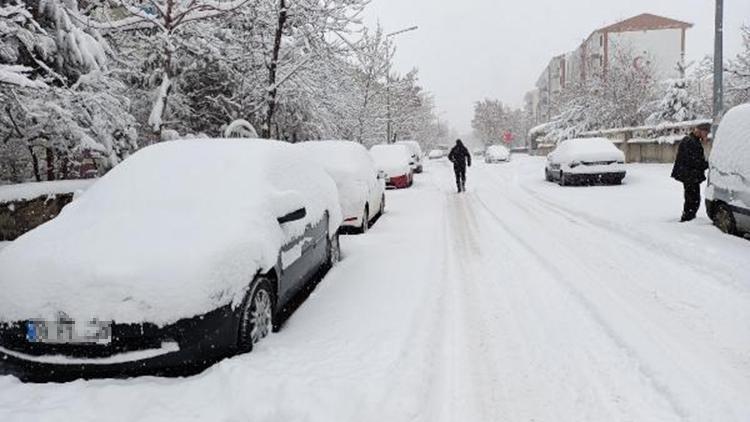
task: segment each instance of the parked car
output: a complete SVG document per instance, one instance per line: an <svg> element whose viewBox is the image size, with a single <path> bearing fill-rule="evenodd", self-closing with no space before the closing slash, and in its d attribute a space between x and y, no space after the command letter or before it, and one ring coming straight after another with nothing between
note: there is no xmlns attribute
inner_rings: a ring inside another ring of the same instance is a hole
<svg viewBox="0 0 750 422"><path fill-rule="evenodd" d="M547 181L556 181L562 186L579 183L598 183L621 184L626 175L625 162L625 154L606 138L586 138L562 141L553 152L548 155L545 171L545 177Z"/></svg>
<svg viewBox="0 0 750 422"><path fill-rule="evenodd" d="M444 158L446 156L446 152L442 150L438 149L434 149L429 152L428 157L431 160L436 160Z"/></svg>
<svg viewBox="0 0 750 422"><path fill-rule="evenodd" d="M709 160L709 178L706 193L706 207L709 216L717 227L726 233L737 234L750 233L750 103L734 107L725 115L719 126Z"/></svg>
<svg viewBox="0 0 750 422"><path fill-rule="evenodd" d="M385 174L386 180L386 186L390 188L401 189L410 187L413 183L413 170L410 164L412 153L406 146L397 144L383 144L374 146L369 150L377 169Z"/></svg>
<svg viewBox="0 0 750 422"><path fill-rule="evenodd" d="M411 155L411 160L412 168L415 173L423 173L423 152L420 144L416 141L399 141L395 143L398 144L403 145L410 149Z"/></svg>
<svg viewBox="0 0 750 422"><path fill-rule="evenodd" d="M296 145L304 150L305 155L323 167L335 181L339 192L339 201L341 205L344 218L343 227L363 233L367 232L371 225L385 210L385 174L378 171L372 158L365 147L358 143L347 141L316 141L303 143Z"/></svg>
<svg viewBox="0 0 750 422"><path fill-rule="evenodd" d="M485 155L485 163L494 163L509 162L511 155L510 150L504 146L500 145L493 145L488 147Z"/></svg>
<svg viewBox="0 0 750 422"><path fill-rule="evenodd" d="M474 155L478 157L482 157L485 155L486 151L486 149L484 148L477 148L473 150L473 155Z"/></svg>
<svg viewBox="0 0 750 422"><path fill-rule="evenodd" d="M0 252L0 360L13 371L31 380L113 377L168 373L206 365L224 357L246 352L277 327L288 303L318 275L340 259L338 230L342 220L335 183L323 169L305 158L303 152L286 143L261 140L203 140L164 142L143 149L122 162L68 206L54 220L27 233Z"/></svg>

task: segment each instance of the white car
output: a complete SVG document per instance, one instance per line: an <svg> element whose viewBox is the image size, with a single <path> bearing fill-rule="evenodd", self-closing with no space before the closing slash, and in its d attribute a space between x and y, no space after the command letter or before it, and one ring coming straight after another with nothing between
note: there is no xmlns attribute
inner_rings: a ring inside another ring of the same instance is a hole
<svg viewBox="0 0 750 422"><path fill-rule="evenodd" d="M423 153L420 144L416 141L412 141L408 140L406 141L399 141L395 144L405 145L410 150L411 154L411 162L412 168L415 173L423 173L423 162L422 164L423 157Z"/></svg>
<svg viewBox="0 0 750 422"><path fill-rule="evenodd" d="M438 149L434 149L429 152L428 157L431 160L436 160L444 158L446 154L445 151Z"/></svg>
<svg viewBox="0 0 750 422"><path fill-rule="evenodd" d="M560 143L554 151L548 155L545 171L545 177L547 181L556 181L562 186L577 183L602 183L621 184L626 175L624 153L609 140L604 138L583 138L567 140Z"/></svg>
<svg viewBox="0 0 750 422"><path fill-rule="evenodd" d="M494 163L509 162L511 155L510 150L504 146L500 145L492 145L487 148L485 155L485 163Z"/></svg>
<svg viewBox="0 0 750 422"><path fill-rule="evenodd" d="M403 189L412 186L413 182L413 171L411 163L411 159L412 153L406 146L397 144L383 144L374 146L369 150L377 169L385 174L386 178L386 187L395 189Z"/></svg>
<svg viewBox="0 0 750 422"><path fill-rule="evenodd" d="M288 305L319 273L339 260L338 230L342 220L336 185L329 175L292 145L276 141L239 139L169 141L142 149L121 163L65 208L57 218L23 235L0 253L0 360L24 377L61 380L98 376L116 377L168 372L173 369L198 367L246 351L276 328Z"/></svg>
<svg viewBox="0 0 750 422"><path fill-rule="evenodd" d="M706 193L706 203L708 215L717 227L726 233L737 234L750 233L750 103L735 107L728 112L721 121L709 159L709 178Z"/></svg>
<svg viewBox="0 0 750 422"><path fill-rule="evenodd" d="M365 147L360 144L349 141L312 141L295 145L304 151L306 157L310 158L326 169L336 183L339 193L339 198L344 218L343 227L354 229L361 233L367 232L373 222L385 212L385 175L375 168L375 163Z"/></svg>

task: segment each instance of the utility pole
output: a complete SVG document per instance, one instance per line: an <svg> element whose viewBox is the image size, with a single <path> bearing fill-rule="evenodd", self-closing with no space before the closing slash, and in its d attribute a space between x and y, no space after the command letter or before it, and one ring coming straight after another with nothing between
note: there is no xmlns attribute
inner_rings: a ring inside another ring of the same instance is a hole
<svg viewBox="0 0 750 422"><path fill-rule="evenodd" d="M387 53L387 58L388 62L386 68L387 73L386 82L387 119L387 136L386 143L390 144L396 140L392 138L392 124L391 101L391 94L390 90L391 80L391 58L390 47L388 44ZM391 38L405 33L417 30L419 26L415 26L393 32L386 35L386 43Z"/></svg>
<svg viewBox="0 0 750 422"><path fill-rule="evenodd" d="M714 59L713 108L713 132L715 136L718 125L723 113L724 105L723 94L724 96L723 76L723 0L716 0L715 33Z"/></svg>

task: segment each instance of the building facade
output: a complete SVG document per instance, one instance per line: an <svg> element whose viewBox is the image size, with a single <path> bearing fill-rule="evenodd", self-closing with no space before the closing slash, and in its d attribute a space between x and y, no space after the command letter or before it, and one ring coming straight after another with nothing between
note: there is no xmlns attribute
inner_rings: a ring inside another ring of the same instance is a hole
<svg viewBox="0 0 750 422"><path fill-rule="evenodd" d="M635 67L647 66L652 69L657 78L664 79L680 77L680 64L684 61L687 31L693 24L650 14L642 14L593 31L575 50L552 58L538 79L535 90L539 99L532 114L536 123L548 122L555 114L555 98L568 86L577 84L594 77L600 78L605 77L613 61L620 57L629 57Z"/></svg>

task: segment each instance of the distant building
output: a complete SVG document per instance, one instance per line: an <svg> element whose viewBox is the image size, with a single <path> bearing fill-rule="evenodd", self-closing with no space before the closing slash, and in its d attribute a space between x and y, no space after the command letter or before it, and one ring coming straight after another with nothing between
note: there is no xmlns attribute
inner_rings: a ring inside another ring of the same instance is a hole
<svg viewBox="0 0 750 422"><path fill-rule="evenodd" d="M627 51L634 56L633 66L650 65L659 79L680 77L678 66L684 60L686 44L686 31L694 25L689 23L650 14L642 14L596 30L573 52L553 57L537 81L536 89L539 100L532 112L537 123L549 121L553 116L555 98L566 86L584 81L592 77L606 77L610 64L620 54Z"/></svg>

